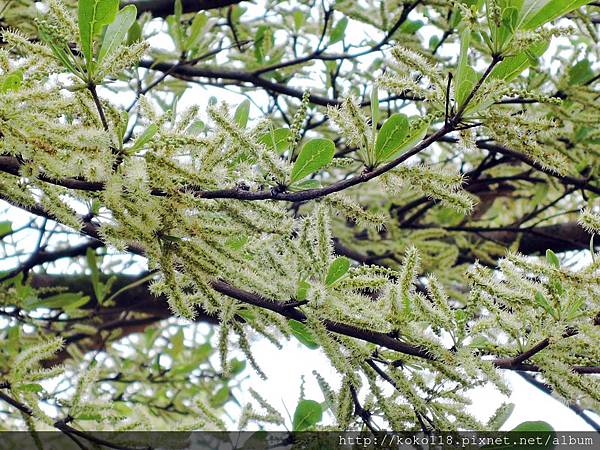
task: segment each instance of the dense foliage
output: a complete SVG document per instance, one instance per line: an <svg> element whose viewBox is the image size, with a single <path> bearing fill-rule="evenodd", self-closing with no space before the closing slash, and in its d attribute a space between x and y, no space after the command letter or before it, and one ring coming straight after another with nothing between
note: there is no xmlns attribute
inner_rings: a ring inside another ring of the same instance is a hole
<svg viewBox="0 0 600 450"><path fill-rule="evenodd" d="M466 411L470 389L491 384L509 395L502 372L520 370L545 389L553 391L587 420L584 410L600 410L600 258L595 252L593 233L600 230L597 196L600 192L599 4L583 0L403 0L247 2L80 0L76 2L12 0L3 5L0 68L0 198L6 203L0 228L3 252L0 292L0 398L8 407L0 412L5 429L59 429L68 434L91 429L210 429L284 426L284 413L263 400L260 385L250 390L251 403L238 405L233 423L222 407L235 401L241 372L252 370L264 375L253 354L253 343L264 338L278 346L289 337L325 354L341 377L331 381L314 370L325 400L301 399L288 427L299 429L492 430L501 427L512 406L504 404L486 424ZM239 94L237 105L219 100L221 88Z"/></svg>

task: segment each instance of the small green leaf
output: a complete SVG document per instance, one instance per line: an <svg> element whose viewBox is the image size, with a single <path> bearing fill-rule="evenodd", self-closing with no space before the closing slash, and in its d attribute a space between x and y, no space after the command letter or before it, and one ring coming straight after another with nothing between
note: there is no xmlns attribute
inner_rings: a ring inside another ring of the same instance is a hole
<svg viewBox="0 0 600 450"><path fill-rule="evenodd" d="M296 289L295 299L299 301L305 300L307 297L308 291L310 287L310 285L307 281L303 280L298 281L297 291Z"/></svg>
<svg viewBox="0 0 600 450"><path fill-rule="evenodd" d="M254 40L254 52L256 60L259 64L263 62L266 54L273 44L273 38L271 28L267 25L260 25L257 30Z"/></svg>
<svg viewBox="0 0 600 450"><path fill-rule="evenodd" d="M348 24L348 20L345 16L340 19L332 29L330 33L329 43L330 45L338 42L344 39L346 28Z"/></svg>
<svg viewBox="0 0 600 450"><path fill-rule="evenodd" d="M13 91L18 89L21 87L23 79L23 73L20 69L10 73L3 77L2 78L0 84L0 92L5 93L9 91Z"/></svg>
<svg viewBox="0 0 600 450"><path fill-rule="evenodd" d="M158 131L158 126L155 124L150 124L141 134L136 140L133 145L126 150L128 154L133 154L143 148L145 144L147 144Z"/></svg>
<svg viewBox="0 0 600 450"><path fill-rule="evenodd" d="M120 10L113 21L109 24L104 35L104 38L98 56L98 60L99 64L106 56L112 55L119 46L122 45L126 38L128 31L135 21L137 16L137 10L135 5L128 5Z"/></svg>
<svg viewBox="0 0 600 450"><path fill-rule="evenodd" d="M292 426L294 431L304 431L309 429L321 421L323 412L321 406L318 402L311 400L301 400L298 404L294 413Z"/></svg>
<svg viewBox="0 0 600 450"><path fill-rule="evenodd" d="M126 45L130 45L139 42L142 38L142 30L141 25L136 20L129 29L127 35Z"/></svg>
<svg viewBox="0 0 600 450"><path fill-rule="evenodd" d="M294 27L295 31L299 31L301 29L305 22L305 17L302 11L297 9L293 12Z"/></svg>
<svg viewBox="0 0 600 450"><path fill-rule="evenodd" d="M322 187L321 183L319 180L311 179L307 179L294 184L290 188L291 191L296 191L312 189L316 189Z"/></svg>
<svg viewBox="0 0 600 450"><path fill-rule="evenodd" d="M44 308L57 309L66 308L73 309L79 306L83 306L90 300L90 296L84 296L80 293L61 293L45 298L39 302L35 302L32 306L34 308Z"/></svg>
<svg viewBox="0 0 600 450"><path fill-rule="evenodd" d="M529 30L537 28L544 24L569 13L574 10L591 2L593 0L526 0L521 11L518 27L523 30Z"/></svg>
<svg viewBox="0 0 600 450"><path fill-rule="evenodd" d="M246 99L241 103L238 106L235 112L234 116L234 120L237 125L241 128L245 128L247 124L249 115L250 107L250 101Z"/></svg>
<svg viewBox="0 0 600 450"><path fill-rule="evenodd" d="M258 138L258 142L263 144L269 149L279 154L281 154L288 148L289 144L289 139L288 139L291 134L291 130L288 128L278 128L271 131L267 132L263 134Z"/></svg>
<svg viewBox="0 0 600 450"><path fill-rule="evenodd" d="M336 281L346 274L350 266L350 262L348 258L342 256L335 259L331 264L328 270L325 282L328 286L332 285Z"/></svg>
<svg viewBox="0 0 600 450"><path fill-rule="evenodd" d="M232 375L236 375L244 371L246 367L246 361L244 360L239 360L235 358L229 362L230 372Z"/></svg>
<svg viewBox="0 0 600 450"><path fill-rule="evenodd" d="M312 139L303 146L295 162L291 172L291 183L296 182L317 171L331 162L333 158L335 150L335 144L330 139Z"/></svg>
<svg viewBox="0 0 600 450"><path fill-rule="evenodd" d="M39 384L35 383L24 383L16 386L16 390L22 391L25 392L41 392L43 391L43 387Z"/></svg>
<svg viewBox="0 0 600 450"><path fill-rule="evenodd" d="M216 392L210 399L210 405L214 408L218 408L224 405L227 401L229 397L230 392L228 387L229 386L225 385L216 391Z"/></svg>
<svg viewBox="0 0 600 450"><path fill-rule="evenodd" d="M536 292L535 295L535 299L536 303L540 306L548 313L553 317L556 318L556 312L554 308L547 300L544 295L540 292Z"/></svg>
<svg viewBox="0 0 600 450"><path fill-rule="evenodd" d="M525 50L513 56L507 57L494 68L490 74L489 79L498 79L507 81L511 81L523 72L527 68L531 65L531 56L538 58L542 56L549 46L548 42L541 42L532 45Z"/></svg>
<svg viewBox="0 0 600 450"><path fill-rule="evenodd" d="M193 136L197 135L204 130L205 130L206 126L204 122L201 120L195 120L189 125L185 131L185 134Z"/></svg>
<svg viewBox="0 0 600 450"><path fill-rule="evenodd" d="M526 446L527 449L536 450L545 450L555 448L552 437L554 434L554 430L551 425L544 421L527 421L521 423L511 430L511 433L521 433L528 439L531 444Z"/></svg>
<svg viewBox="0 0 600 450"><path fill-rule="evenodd" d="M556 254L550 249L546 249L546 259L548 263L552 265L556 268L560 268L560 261Z"/></svg>
<svg viewBox="0 0 600 450"><path fill-rule="evenodd" d="M1 222L0 223L0 239L1 239L12 232L12 223L9 221L3 221Z"/></svg>
<svg viewBox="0 0 600 450"><path fill-rule="evenodd" d="M573 66L568 68L569 78L568 85L582 85L594 78L595 74L588 59L584 59L579 61Z"/></svg>
<svg viewBox="0 0 600 450"><path fill-rule="evenodd" d="M248 236L246 235L237 235L239 236L234 236L227 239L225 243L227 246L234 250L239 250L244 247L249 240Z"/></svg>
<svg viewBox="0 0 600 450"><path fill-rule="evenodd" d="M460 51L457 63L457 67L454 76L454 96L458 105L461 105L465 97L464 92L467 83L472 77L471 72L475 72L468 64L468 54L471 37L471 33L470 29L466 28L460 33Z"/></svg>
<svg viewBox="0 0 600 450"><path fill-rule="evenodd" d="M313 335L303 322L300 322L293 319L289 319L288 323L291 329L293 335L304 345L310 349L315 349L319 348L319 344L315 340Z"/></svg>
<svg viewBox="0 0 600 450"><path fill-rule="evenodd" d="M208 21L208 16L204 12L200 12L195 15L193 20L189 28L189 35L185 43L185 49L188 50L193 49L197 42Z"/></svg>
<svg viewBox="0 0 600 450"><path fill-rule="evenodd" d="M78 0L78 19L80 36L82 47L82 51L85 57L89 71L92 67L94 48L94 39L100 32L104 26L109 24L114 20L118 10L119 0Z"/></svg>
<svg viewBox="0 0 600 450"><path fill-rule="evenodd" d="M376 161L380 162L388 159L397 152L397 150L403 142L408 132L409 124L407 116L403 114L397 113L389 117L383 124L377 136L375 144L375 153Z"/></svg>

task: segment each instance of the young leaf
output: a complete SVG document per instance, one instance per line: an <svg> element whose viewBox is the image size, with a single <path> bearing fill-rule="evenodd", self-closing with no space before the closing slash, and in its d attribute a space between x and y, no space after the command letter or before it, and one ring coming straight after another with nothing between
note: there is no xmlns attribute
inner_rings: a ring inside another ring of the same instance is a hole
<svg viewBox="0 0 600 450"><path fill-rule="evenodd" d="M289 143L289 137L291 134L291 130L288 128L278 128L271 131L267 132L263 134L258 138L258 142L262 143L268 148L275 152L280 154L284 152L288 147Z"/></svg>
<svg viewBox="0 0 600 450"><path fill-rule="evenodd" d="M71 293L67 292L48 297L34 304L32 308L49 308L53 309L68 308L73 309L77 307L82 306L90 300L90 296L84 296L80 293Z"/></svg>
<svg viewBox="0 0 600 450"><path fill-rule="evenodd" d="M349 20L345 16L340 19L332 29L330 35L329 43L330 45L338 42L344 39L346 28Z"/></svg>
<svg viewBox="0 0 600 450"><path fill-rule="evenodd" d="M250 102L247 98L246 100L239 104L235 112L234 116L234 120L237 125L241 128L245 128L247 124L249 115L250 107Z"/></svg>
<svg viewBox="0 0 600 450"><path fill-rule="evenodd" d="M101 31L102 27L109 24L114 20L118 10L119 0L79 0L78 5L78 13L79 29L82 48L83 53L87 62L88 70L91 68L93 56L93 47L94 37Z"/></svg>
<svg viewBox="0 0 600 450"><path fill-rule="evenodd" d="M23 79L23 73L21 70L17 70L11 73L10 73L3 77L0 83L0 92L4 93L10 91L17 90L21 86Z"/></svg>
<svg viewBox="0 0 600 450"><path fill-rule="evenodd" d="M544 24L564 15L574 10L591 2L591 0L525 0L521 13L518 27L523 30L530 30L539 27Z"/></svg>
<svg viewBox="0 0 600 450"><path fill-rule="evenodd" d="M316 425L322 418L322 407L318 402L311 400L301 400L298 404L294 413L292 426L294 431L304 431Z"/></svg>
<svg viewBox="0 0 600 450"><path fill-rule="evenodd" d="M384 161L397 152L397 150L403 142L408 132L409 124L407 116L403 114L397 113L389 117L382 126L377 136L375 144L375 153L376 161Z"/></svg>
<svg viewBox="0 0 600 450"><path fill-rule="evenodd" d="M295 31L299 31L301 29L305 22L305 17L302 11L297 9L293 12L294 27Z"/></svg>
<svg viewBox="0 0 600 450"><path fill-rule="evenodd" d="M307 297L308 291L310 287L310 285L307 281L303 280L298 281L297 291L296 289L295 299L299 301L305 300Z"/></svg>
<svg viewBox="0 0 600 450"><path fill-rule="evenodd" d="M12 222L8 221L4 221L0 222L0 239L1 239L8 234L12 232Z"/></svg>
<svg viewBox="0 0 600 450"><path fill-rule="evenodd" d="M555 310L552 305L548 302L544 295L540 292L536 292L535 295L535 299L536 303L540 306L548 313L552 316L552 317L557 318Z"/></svg>
<svg viewBox="0 0 600 450"><path fill-rule="evenodd" d="M350 266L350 262L348 258L342 256L335 259L331 264L328 270L325 282L328 286L332 285L336 281L346 274Z"/></svg>
<svg viewBox="0 0 600 450"><path fill-rule="evenodd" d="M507 57L494 68L490 74L490 78L494 78L504 80L508 82L512 80L522 73L525 69L531 65L531 60L530 55L537 57L541 57L549 46L548 42L541 42L532 45L525 50L513 56Z"/></svg>
<svg viewBox="0 0 600 450"><path fill-rule="evenodd" d="M142 133L136 140L132 146L127 149L127 154L132 154L143 148L145 144L149 142L158 130L158 126L155 124L150 124Z"/></svg>
<svg viewBox="0 0 600 450"><path fill-rule="evenodd" d="M546 258L547 262L557 268L560 268L560 261L556 254L550 249L546 249Z"/></svg>
<svg viewBox="0 0 600 450"><path fill-rule="evenodd" d="M110 55L125 41L128 31L135 21L137 16L137 8L133 5L128 5L120 10L113 21L109 24L104 35L104 38L98 56L98 62L100 63L106 56Z"/></svg>
<svg viewBox="0 0 600 450"><path fill-rule="evenodd" d="M188 50L192 49L201 35L201 33L208 22L208 16L203 12L201 12L196 14L189 29L189 35L185 43L185 49Z"/></svg>
<svg viewBox="0 0 600 450"><path fill-rule="evenodd" d="M584 84L590 80L594 78L595 74L588 59L583 59L575 64L574 66L570 67L568 71L569 75L569 85L580 85Z"/></svg>
<svg viewBox="0 0 600 450"><path fill-rule="evenodd" d="M229 386L225 385L216 391L216 392L210 399L210 404L213 408L217 408L223 406L227 401L229 397L230 392L228 387Z"/></svg>
<svg viewBox="0 0 600 450"><path fill-rule="evenodd" d="M411 149L421 141L426 135L430 124L430 120L422 120L420 117L410 121L409 130L407 134L396 149L384 159L377 162L385 162L390 161L400 156L406 151ZM418 121L417 125L413 126L414 121Z"/></svg>
<svg viewBox="0 0 600 450"><path fill-rule="evenodd" d="M310 349L315 349L319 348L319 344L315 341L313 335L303 323L295 320L291 318L288 322L291 329L292 333L296 338L300 342L304 345Z"/></svg>
<svg viewBox="0 0 600 450"><path fill-rule="evenodd" d="M474 70L468 66L468 53L471 37L471 30L467 28L460 33L460 51L457 63L457 68L454 77L454 93L455 99L458 105L462 103L460 99L466 97L460 93L465 91L462 87L472 76L469 72Z"/></svg>
<svg viewBox="0 0 600 450"><path fill-rule="evenodd" d="M335 144L330 139L312 139L303 146L292 168L290 181L293 183L315 172L328 164L332 161L335 150Z"/></svg>

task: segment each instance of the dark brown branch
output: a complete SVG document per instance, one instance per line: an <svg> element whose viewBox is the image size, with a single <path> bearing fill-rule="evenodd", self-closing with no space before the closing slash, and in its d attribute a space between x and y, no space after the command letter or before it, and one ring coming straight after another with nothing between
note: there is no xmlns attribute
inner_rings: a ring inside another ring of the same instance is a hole
<svg viewBox="0 0 600 450"><path fill-rule="evenodd" d="M137 7L138 15L149 11L153 17L166 17L174 13L174 0L133 0L131 1L121 1L121 7L122 7L132 4ZM182 9L184 13L195 12L206 10L216 9L240 3L245 0L182 0Z"/></svg>

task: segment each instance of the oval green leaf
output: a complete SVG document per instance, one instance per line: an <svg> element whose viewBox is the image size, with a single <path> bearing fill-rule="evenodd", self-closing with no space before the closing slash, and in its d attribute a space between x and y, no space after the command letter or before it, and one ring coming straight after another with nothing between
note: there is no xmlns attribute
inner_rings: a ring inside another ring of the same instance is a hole
<svg viewBox="0 0 600 450"><path fill-rule="evenodd" d="M408 132L409 124L407 116L403 114L397 113L389 117L382 126L377 136L375 147L375 155L377 161L383 161L390 158L394 154L395 154L405 138Z"/></svg>
<svg viewBox="0 0 600 450"><path fill-rule="evenodd" d="M119 0L79 0L78 5L78 20L82 51L84 55L89 69L92 63L94 38L101 30L104 26L109 24L114 20L118 10Z"/></svg>
<svg viewBox="0 0 600 450"><path fill-rule="evenodd" d="M328 287L334 283L344 275L346 274L350 266L350 262L348 258L342 256L335 259L331 264L328 270L325 282Z"/></svg>
<svg viewBox="0 0 600 450"><path fill-rule="evenodd" d="M116 50L125 40L129 30L135 21L137 16L137 8L133 5L128 5L120 10L113 21L108 25L98 56L98 62L101 62L105 57L113 54Z"/></svg>
<svg viewBox="0 0 600 450"><path fill-rule="evenodd" d="M312 334L305 325L301 322L297 321L291 318L288 322L292 333L302 344L311 349L315 349L319 348L319 344L315 340Z"/></svg>
<svg viewBox="0 0 600 450"><path fill-rule="evenodd" d="M284 152L288 147L289 143L288 139L291 134L291 130L288 128L278 128L263 134L258 138L258 142L263 144L269 149L275 152L280 154Z"/></svg>
<svg viewBox="0 0 600 450"><path fill-rule="evenodd" d="M335 150L335 144L330 139L312 139L303 146L295 162L291 172L291 182L293 183L304 178L325 166L331 162L333 158Z"/></svg>
<svg viewBox="0 0 600 450"><path fill-rule="evenodd" d="M245 128L247 124L249 115L250 107L250 101L246 99L241 103L240 103L235 112L234 116L234 120L237 125L241 128Z"/></svg>
<svg viewBox="0 0 600 450"><path fill-rule="evenodd" d="M294 431L304 431L313 427L319 422L321 421L323 412L321 406L318 402L311 400L301 400L298 404L294 413L292 426Z"/></svg>

